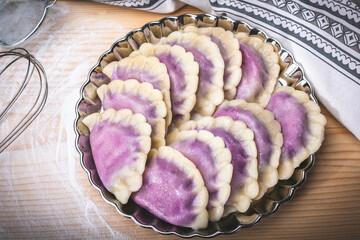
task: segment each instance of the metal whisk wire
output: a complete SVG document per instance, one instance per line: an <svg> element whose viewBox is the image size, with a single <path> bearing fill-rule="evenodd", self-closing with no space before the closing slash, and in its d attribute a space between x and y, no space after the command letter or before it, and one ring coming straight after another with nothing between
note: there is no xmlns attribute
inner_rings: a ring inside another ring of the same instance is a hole
<svg viewBox="0 0 360 240"><path fill-rule="evenodd" d="M16 126L0 143L0 153L4 151L25 129L29 126L40 113L44 107L47 99L48 93L48 86L46 74L44 69L40 62L32 55L25 49L21 48L14 48L13 50L0 52L0 61L6 57L16 57L12 61L5 66L0 72L0 76L13 64L22 59L27 59L27 68L25 76L23 80L19 89L5 109L0 113L0 121L2 120L23 92L26 87L32 78L34 73L38 74L39 81L39 85L40 89L33 105L27 113Z"/></svg>

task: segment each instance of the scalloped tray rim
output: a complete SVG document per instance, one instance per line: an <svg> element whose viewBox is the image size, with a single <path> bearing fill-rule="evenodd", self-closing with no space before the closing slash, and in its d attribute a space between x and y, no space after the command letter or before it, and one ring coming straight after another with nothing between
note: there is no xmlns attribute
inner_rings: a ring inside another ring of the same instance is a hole
<svg viewBox="0 0 360 240"><path fill-rule="evenodd" d="M97 62L97 64L92 67L88 74L87 79L81 87L80 90L80 97L76 103L75 110L76 118L73 125L76 136L75 141L75 146L80 155L80 164L87 174L90 183L100 194L103 200L114 207L119 214L134 221L139 226L152 229L156 232L166 235L173 234L183 238L202 237L208 238L223 234L231 234L237 232L242 228L252 227L258 223L265 217L272 215L278 210L281 205L289 201L293 197L295 192L305 181L307 172L310 170L314 163L315 159L314 154L310 155L310 163L301 171L302 175L301 181L292 186L287 197L281 201L276 202L274 207L270 212L261 214L250 224L241 224L233 230L228 232L220 231L219 230L210 235L203 235L199 233L195 233L187 235L183 235L173 231L165 232L158 229L154 226L140 223L134 216L123 213L114 202L107 199L100 188L93 181L91 177L92 174L90 170L85 167L83 160L83 153L79 147L78 142L80 135L77 129L77 123L80 117L78 111L80 102L84 99L83 94L85 86L90 82L90 75L96 68L100 66L101 60L106 56L111 53L118 44L125 41L136 32L143 32L145 28L151 25L158 24L162 25L165 20L180 20L184 17L190 17L194 19L197 19L205 17L209 17L215 19L223 19L234 24L234 27L240 24L248 28L250 31L255 30L259 32L265 36L265 42L275 42L280 48L278 52L280 55L285 52L292 60L292 64L298 67L303 76L301 80L297 84L302 81L305 81L310 90L309 95L314 102L318 103L316 98L314 95L314 89L304 75L304 71L300 64L296 62L292 54L288 50L284 49L280 43L275 39L269 36L263 31L257 28L252 27L247 23L243 21L237 21L225 16L215 16L211 14L204 13L202 14L184 14L177 16L171 16L165 17L157 21L152 21L145 24L140 28L135 29L131 31L124 37L114 42L109 49L100 56Z"/></svg>

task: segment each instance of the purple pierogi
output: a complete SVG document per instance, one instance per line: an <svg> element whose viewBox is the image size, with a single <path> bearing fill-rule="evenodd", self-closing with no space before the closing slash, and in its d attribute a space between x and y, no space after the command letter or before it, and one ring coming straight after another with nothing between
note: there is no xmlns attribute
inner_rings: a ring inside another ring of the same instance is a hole
<svg viewBox="0 0 360 240"><path fill-rule="evenodd" d="M274 47L269 43L264 43L263 40L255 36L250 36L246 33L241 32L234 35L239 41L240 45L240 50L242 54L242 78L240 83L237 88L235 99L242 99L248 102L252 102L259 103L262 107L266 106L274 89L280 69L279 63L279 55L274 51Z"/></svg>
<svg viewBox="0 0 360 240"><path fill-rule="evenodd" d="M143 176L144 180L141 189L132 196L133 200L139 205L154 215L167 222L178 226L189 227L196 229L206 228L208 224L208 213L206 209L208 202L208 193L205 187L201 174L193 163L176 150L170 147L163 146L156 150L152 150L149 155L149 159Z"/></svg>
<svg viewBox="0 0 360 240"><path fill-rule="evenodd" d="M155 45L148 43L143 43L139 49L131 53L130 56L136 56L140 55L157 57L161 63L165 64L170 78L170 87L171 107L173 118L173 124L178 125L190 119L190 113L194 107L196 102L196 93L198 85L198 81L199 67L193 56L190 52L186 52L184 48L176 45L172 46L166 44L162 45Z"/></svg>
<svg viewBox="0 0 360 240"><path fill-rule="evenodd" d="M167 38L162 38L160 44L178 45L184 48L187 52L191 52L199 66L199 85L196 94L196 102L194 111L203 116L210 115L214 112L216 106L222 102L224 98L223 86L224 64L220 51L216 44L211 41L210 37L192 32L182 33L184 32L172 32Z"/></svg>
<svg viewBox="0 0 360 240"><path fill-rule="evenodd" d="M90 76L90 83L85 84L83 100L79 105L80 120L84 117L79 143L86 151L85 158L93 157L97 172L104 186L124 205L131 197L137 205L162 220L175 226L202 229L212 226L223 217L219 225L227 222L229 213L234 212L247 214L257 208L258 200L250 207L252 201L272 197L272 190L279 180L289 179L300 164L319 148L324 137L324 127L326 120L317 104L309 99L308 95L291 87L281 87L275 88L280 70L280 57L274 45L258 36L242 32L233 33L220 27L200 27L185 25L176 32L164 27L161 32L165 37L159 39L154 35L145 36L149 42L130 46L135 50L129 56L108 64L98 73L99 67Z"/></svg>
<svg viewBox="0 0 360 240"><path fill-rule="evenodd" d="M258 195L259 189L257 181L258 174L257 167L257 159L256 161L257 152L254 140L253 141L254 136L253 132L249 129L246 126L242 121L235 121L229 117L225 116L216 118L210 117L204 117L196 121L189 121L180 126L179 130L206 130L223 139L226 147L230 150L232 157L231 162L233 166L233 174L231 182L231 192L227 204L232 208L240 212L246 212L249 207L252 200Z"/></svg>
<svg viewBox="0 0 360 240"><path fill-rule="evenodd" d="M219 49L225 64L224 75L224 85L223 89L224 89L225 98L230 100L234 98L236 93L236 88L240 82L241 78L241 66L242 58L241 53L239 49L239 42L231 31L226 31L220 27L208 27L200 28L193 26L189 26L184 29L184 32L195 32L199 34L205 35L210 37L212 42L213 42L217 45Z"/></svg>
<svg viewBox="0 0 360 240"><path fill-rule="evenodd" d="M162 93L158 90L153 88L151 84L146 82L140 83L135 79L123 81L121 80L115 80L98 88L97 93L103 104L103 110L111 108L116 110L125 109L130 109L134 113L139 113L145 116L147 122L151 125L152 129L151 135L152 141L152 147L156 148L165 145L165 117L167 112L165 102L164 104Z"/></svg>
<svg viewBox="0 0 360 240"><path fill-rule="evenodd" d="M231 153L225 146L224 141L220 138L215 136L210 132L205 130L197 131L196 130L182 131L174 130L167 138L167 144L181 153L187 158L194 163L204 179L205 185L209 193L209 202L207 208L209 215L209 219L214 222L220 220L224 211L224 206L230 194L230 182L232 177L233 169L231 162Z"/></svg>
<svg viewBox="0 0 360 240"><path fill-rule="evenodd" d="M147 157L151 144L150 133L151 135L151 128L142 114L134 114L128 109L124 109L117 111L111 108L101 113L94 113L83 119L83 123L90 129L90 144L92 153L98 174L102 182L107 189L114 194L119 201L123 204L127 203L131 193L139 190L142 183L142 174L144 170Z"/></svg>
<svg viewBox="0 0 360 240"><path fill-rule="evenodd" d="M254 138L257 150L259 194L255 199L259 199L263 196L267 189L273 186L278 182L278 175L277 170L279 163L279 159L283 142L280 124L274 119L274 115L269 111L265 110L257 103L248 103L238 98L237 100L227 101L220 105L213 117L228 116L235 120L243 121L254 133Z"/></svg>
<svg viewBox="0 0 360 240"><path fill-rule="evenodd" d="M120 80L135 79L141 82L147 82L153 85L154 88L159 90L163 93L163 98L167 108L166 127L170 125L172 116L171 115L171 108L170 91L169 93L170 85L169 76L165 65L159 62L159 60L155 57L147 57L139 55L141 56L123 58L119 61L115 61L110 63L104 67L103 72L105 74L109 77L111 81L116 80Z"/></svg>
<svg viewBox="0 0 360 240"><path fill-rule="evenodd" d="M284 141L281 151L280 163L278 169L279 179L289 179L293 173L295 168L299 166L301 162L319 149L324 137L324 127L326 123L326 119L320 112L319 106L314 102L310 100L308 95L304 92L293 89L295 88L282 86L277 88L272 96L266 109L270 111L274 114L276 120L280 123Z"/></svg>

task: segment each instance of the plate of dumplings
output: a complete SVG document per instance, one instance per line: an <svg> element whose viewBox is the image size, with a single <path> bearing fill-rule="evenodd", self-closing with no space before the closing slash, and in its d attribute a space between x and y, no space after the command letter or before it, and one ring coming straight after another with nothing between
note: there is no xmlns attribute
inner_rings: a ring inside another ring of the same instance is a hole
<svg viewBox="0 0 360 240"><path fill-rule="evenodd" d="M115 207L120 215L130 218L137 224L163 234L173 234L183 237L209 237L237 232L242 228L255 226L263 217L271 215L284 203L290 200L297 188L303 184L307 172L314 163L314 153L319 149L324 138L325 117L321 114L313 90L301 67L280 43L263 32L242 21L236 21L224 16L219 17L208 14L185 14L177 17L168 17L146 24L141 28L132 31L123 38L115 42L108 51L101 55L97 63L90 71L87 80L81 89L81 97L76 106L77 117L75 122L76 146L81 156L81 164L89 176L91 184L98 190L105 201Z"/></svg>

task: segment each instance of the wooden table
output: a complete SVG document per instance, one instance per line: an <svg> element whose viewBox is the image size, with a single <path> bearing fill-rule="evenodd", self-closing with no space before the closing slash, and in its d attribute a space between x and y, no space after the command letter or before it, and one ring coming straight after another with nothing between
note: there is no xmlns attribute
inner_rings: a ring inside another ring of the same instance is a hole
<svg viewBox="0 0 360 240"><path fill-rule="evenodd" d="M0 154L0 238L102 238L139 239L174 239L178 237L160 235L151 230L139 227L130 220L120 216L114 208L104 202L97 191L91 186L79 162L79 156L74 147L74 134L72 125L75 118L74 107L79 95L80 86L86 80L89 69L95 64L98 58L115 41L131 30L137 28L150 21L160 19L166 15L139 11L90 2L76 1L60 1L50 9L44 23L35 35L22 45L37 57L46 69L49 83L49 98L45 109L35 121L6 151ZM360 239L360 142L331 115L323 106L322 109L328 121L326 126L325 139L321 148L317 153L315 164L309 173L305 184L296 193L293 199L272 216L264 219L257 226L247 229L243 229L232 235L220 236L223 239ZM197 9L187 6L172 14L177 15L184 13L201 13ZM15 87L16 83L8 83L9 88ZM6 97L12 91L4 91Z"/></svg>

